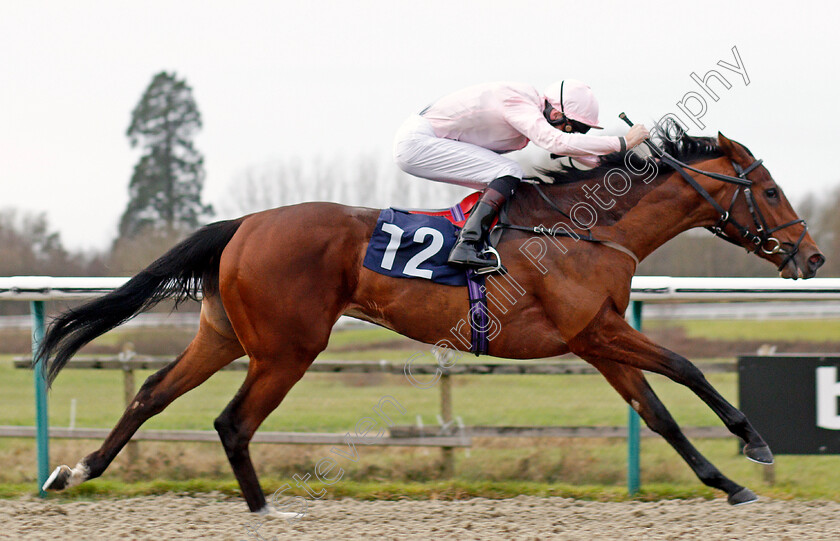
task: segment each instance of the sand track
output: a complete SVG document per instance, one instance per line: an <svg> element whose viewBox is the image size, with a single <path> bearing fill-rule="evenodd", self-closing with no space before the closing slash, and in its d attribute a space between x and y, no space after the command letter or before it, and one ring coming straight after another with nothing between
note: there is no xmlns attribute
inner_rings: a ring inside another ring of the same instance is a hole
<svg viewBox="0 0 840 541"><path fill-rule="evenodd" d="M817 501L762 501L734 509L721 500L603 503L557 498L518 497L506 500L426 501L369 502L346 500L315 502L307 517L290 526L282 520L259 520L247 513L241 500L226 500L212 496L158 496L91 502L54 503L34 499L0 500L0 539L112 539L127 540L198 539L248 540L260 538L247 532L246 525L256 528L262 539L291 539L314 540L357 539L395 540L410 539L506 540L511 539L536 540L643 540L701 539L705 541L739 539L761 540L840 539L840 503Z"/></svg>

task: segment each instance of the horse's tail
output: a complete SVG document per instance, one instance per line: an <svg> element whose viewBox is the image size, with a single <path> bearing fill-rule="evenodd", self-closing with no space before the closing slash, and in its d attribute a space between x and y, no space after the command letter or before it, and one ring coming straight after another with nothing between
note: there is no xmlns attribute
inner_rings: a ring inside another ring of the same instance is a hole
<svg viewBox="0 0 840 541"><path fill-rule="evenodd" d="M222 252L242 223L241 219L209 224L178 244L119 288L80 307L68 310L52 321L35 357L36 369L48 370L47 381L51 384L59 372L79 349L92 340L167 298L174 298L176 305L189 298L196 299L200 289L206 295L217 293L219 280L219 263Z"/></svg>

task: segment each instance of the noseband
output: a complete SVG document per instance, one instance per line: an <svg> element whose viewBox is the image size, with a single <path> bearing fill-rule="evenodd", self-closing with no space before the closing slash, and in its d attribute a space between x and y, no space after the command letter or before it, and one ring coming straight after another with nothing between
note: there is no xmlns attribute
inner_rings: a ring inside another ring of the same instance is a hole
<svg viewBox="0 0 840 541"><path fill-rule="evenodd" d="M733 244L746 248L748 252L756 252L760 249L765 254L770 255L778 253L786 255L778 268L779 272L790 262L797 253L807 231L807 225L803 219L797 219L769 229L767 223L755 200L751 190L753 182L746 176L762 164L762 159L754 160L749 166L743 169L733 161L732 165L738 175L737 177L699 170L680 161L665 152L657 149L660 159L676 171L707 201L715 208L720 217L714 226L707 227L713 234ZM687 173L686 169L717 180L737 185L728 210L724 209L696 180ZM731 212L739 196L742 192L756 229L755 233L734 219ZM772 234L799 223L803 223L803 231L795 243L781 242ZM735 227L744 242L740 242L723 231L729 223ZM786 250L783 245L791 247Z"/></svg>

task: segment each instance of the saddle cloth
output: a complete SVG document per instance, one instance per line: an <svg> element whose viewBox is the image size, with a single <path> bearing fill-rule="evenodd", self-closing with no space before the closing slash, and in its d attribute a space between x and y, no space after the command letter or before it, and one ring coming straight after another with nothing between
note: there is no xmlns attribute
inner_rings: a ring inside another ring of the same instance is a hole
<svg viewBox="0 0 840 541"><path fill-rule="evenodd" d="M405 210L390 208L381 211L364 257L363 267L386 276L402 278L427 279L439 284L454 286L467 286L469 299L469 318L471 322L471 351L477 355L487 352L489 345L487 334L489 314L486 297L485 276L475 274L470 270L452 266L447 263L448 255L457 240L457 231L466 220L465 213L472 209L480 194L475 193L449 209L433 210Z"/></svg>
<svg viewBox="0 0 840 541"><path fill-rule="evenodd" d="M381 212L364 260L364 267L384 275L403 278L425 278L441 284L461 286L467 285L464 271L447 263L447 257L457 239L458 230L463 228L469 214L480 198L482 192L473 192L451 208L437 209L407 209L392 207ZM498 222L497 217L492 225Z"/></svg>

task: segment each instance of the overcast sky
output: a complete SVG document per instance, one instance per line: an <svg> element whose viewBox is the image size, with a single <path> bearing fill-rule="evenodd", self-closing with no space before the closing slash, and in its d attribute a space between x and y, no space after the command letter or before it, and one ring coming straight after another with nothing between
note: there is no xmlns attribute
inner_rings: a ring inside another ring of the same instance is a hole
<svg viewBox="0 0 840 541"><path fill-rule="evenodd" d="M578 78L590 84L601 102L601 124L618 134L626 129L616 115L623 110L637 122L648 122L670 112L687 118L677 105L691 91L705 98L704 131L689 123L692 135L723 133L749 146L794 201L809 192L823 193L840 185L838 127L839 3L739 2L683 2L436 1L161 1L123 2L0 0L0 181L2 188L0 206L47 212L51 224L70 248L105 248L116 235L117 222L128 200L128 182L141 151L131 148L125 134L132 111L155 72L174 71L191 85L205 125L195 144L206 160L205 200L222 209L232 183L247 169L296 157L305 161L317 156L389 156L393 134L403 119L440 95L474 83L498 80L526 81L540 88L557 79ZM719 101L704 94L689 75L693 72L702 78L711 68L720 71L732 88L711 81ZM737 64L731 48L737 47L750 84L740 74L717 65L719 61ZM690 97L687 106L699 111L700 101Z"/></svg>

